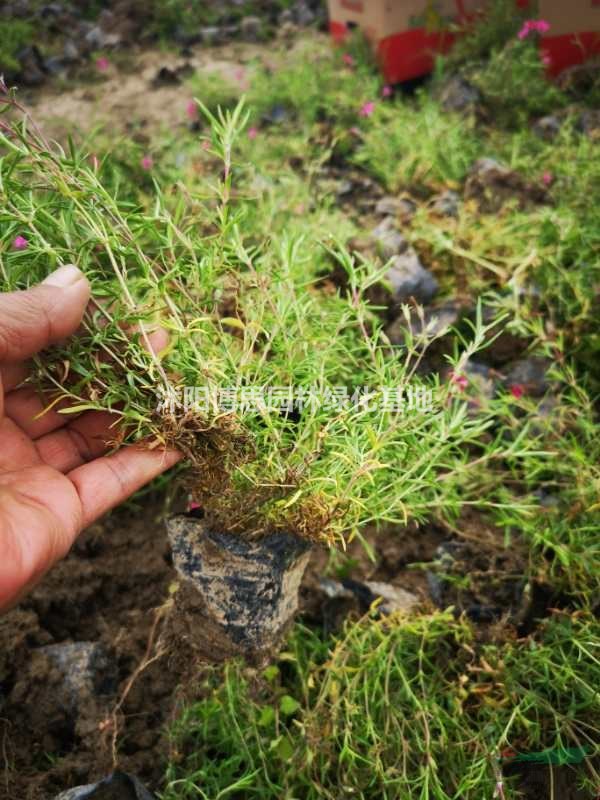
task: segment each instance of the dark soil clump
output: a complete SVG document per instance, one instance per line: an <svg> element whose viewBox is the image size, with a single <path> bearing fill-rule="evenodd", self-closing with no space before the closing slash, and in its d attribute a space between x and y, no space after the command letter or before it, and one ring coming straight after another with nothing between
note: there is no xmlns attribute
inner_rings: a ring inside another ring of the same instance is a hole
<svg viewBox="0 0 600 800"><path fill-rule="evenodd" d="M164 733L165 724L177 705L178 689L184 668L180 658L177 668L160 644L160 631L169 587L175 576L159 507L155 503L139 514L123 509L85 531L66 560L57 566L21 605L0 618L0 746L2 757L0 797L12 800L48 800L63 789L103 778L116 764L155 786L161 782L168 745Z"/></svg>

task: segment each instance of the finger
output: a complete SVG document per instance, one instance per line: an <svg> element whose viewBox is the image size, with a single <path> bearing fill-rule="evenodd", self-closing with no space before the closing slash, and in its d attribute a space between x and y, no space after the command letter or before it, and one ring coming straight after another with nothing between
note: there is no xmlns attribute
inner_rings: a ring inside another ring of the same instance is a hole
<svg viewBox="0 0 600 800"><path fill-rule="evenodd" d="M76 330L82 318L90 293L89 283L83 274L73 265L65 265L49 275L41 285L22 291L0 294L0 362L16 362L30 357L45 347L70 335Z"/></svg>
<svg viewBox="0 0 600 800"><path fill-rule="evenodd" d="M8 363L0 366L0 378L5 392L10 392L20 385L29 375L29 365L25 363Z"/></svg>
<svg viewBox="0 0 600 800"><path fill-rule="evenodd" d="M29 386L7 393L4 402L4 414L15 422L27 435L36 440L66 426L73 420L73 416L60 413L60 409L67 409L73 403L68 400L60 401L52 405L52 398L46 397L38 390L33 387ZM169 339L168 333L162 329L158 329L148 335L148 344L156 354L167 346ZM67 436L64 443L68 443ZM9 390L5 385L5 391ZM111 424L115 422L112 418Z"/></svg>
<svg viewBox="0 0 600 800"><path fill-rule="evenodd" d="M60 409L67 408L74 403L67 400L62 400L52 405L53 399L42 395L38 390L32 387L27 387L7 393L4 399L4 415L11 419L32 439L36 439L48 433L69 423L69 416L59 413Z"/></svg>
<svg viewBox="0 0 600 800"><path fill-rule="evenodd" d="M37 466L0 476L0 610L13 603L28 589L59 559L66 555L81 527L81 508L77 494L71 482L63 476L47 467Z"/></svg>
<svg viewBox="0 0 600 800"><path fill-rule="evenodd" d="M63 473L68 472L105 454L113 446L114 440L118 437L117 426L121 416L108 412L87 412L77 419L72 421L65 427L47 434L36 440L35 445L39 457L42 462Z"/></svg>
<svg viewBox="0 0 600 800"><path fill-rule="evenodd" d="M177 463L182 457L180 453L172 450L152 451L141 445L133 445L123 448L113 455L105 456L70 471L67 475L77 490L83 510L83 525L87 526L103 514L125 500L132 494L147 483Z"/></svg>

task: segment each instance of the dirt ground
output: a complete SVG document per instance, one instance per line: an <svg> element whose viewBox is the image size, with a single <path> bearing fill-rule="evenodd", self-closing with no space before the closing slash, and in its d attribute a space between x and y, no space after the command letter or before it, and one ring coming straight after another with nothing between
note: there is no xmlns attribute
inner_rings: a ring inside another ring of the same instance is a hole
<svg viewBox="0 0 600 800"><path fill-rule="evenodd" d="M99 73L93 65L87 66L79 81L73 81L73 85L56 83L47 86L40 90L22 90L21 99L47 136L62 141L68 136L83 134L97 127L109 126L111 135L130 133L134 130L152 132L184 126L189 123L186 114L186 106L192 98L192 94L184 79L196 72L206 75L212 74L226 80L243 91L248 84L248 77L258 64L273 68L278 64L291 47L302 46L302 36L298 36L293 42L275 41L267 50L263 44L231 43L216 47L196 48L185 55L156 49L128 51L126 56L115 55L114 60L109 60L105 71ZM172 83L160 81L159 70L166 69L179 75L179 80Z"/></svg>

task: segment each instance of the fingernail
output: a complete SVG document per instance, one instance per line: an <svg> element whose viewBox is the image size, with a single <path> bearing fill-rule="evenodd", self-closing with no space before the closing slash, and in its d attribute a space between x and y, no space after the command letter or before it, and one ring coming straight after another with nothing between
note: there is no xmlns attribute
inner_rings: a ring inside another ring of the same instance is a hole
<svg viewBox="0 0 600 800"><path fill-rule="evenodd" d="M59 268L46 277L42 282L43 285L52 286L60 288L66 288L75 284L84 277L83 273L74 265L64 265Z"/></svg>

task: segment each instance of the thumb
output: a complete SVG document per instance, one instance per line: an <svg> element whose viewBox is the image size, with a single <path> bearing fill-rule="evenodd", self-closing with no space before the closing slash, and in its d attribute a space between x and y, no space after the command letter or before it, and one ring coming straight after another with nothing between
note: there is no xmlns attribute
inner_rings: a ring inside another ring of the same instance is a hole
<svg viewBox="0 0 600 800"><path fill-rule="evenodd" d="M82 272L73 265L65 265L53 272L38 286L27 290L0 294L0 362L15 362L28 358L44 348L74 333L80 323L90 295L90 286Z"/></svg>

